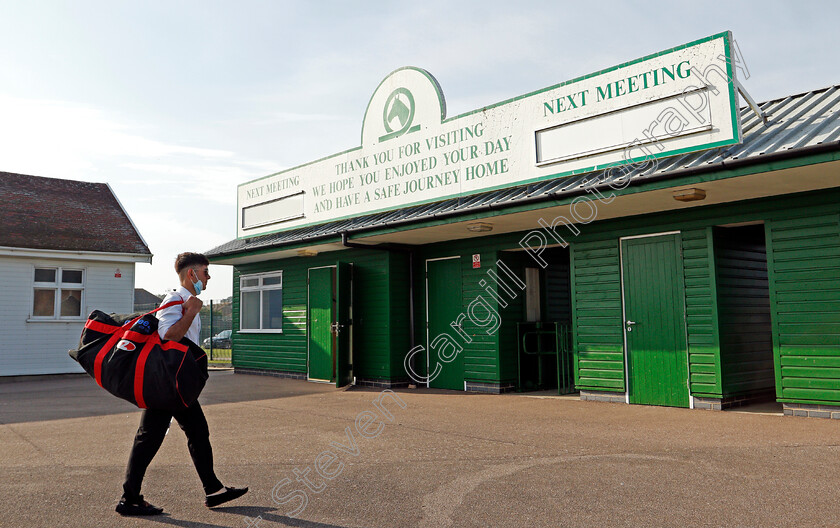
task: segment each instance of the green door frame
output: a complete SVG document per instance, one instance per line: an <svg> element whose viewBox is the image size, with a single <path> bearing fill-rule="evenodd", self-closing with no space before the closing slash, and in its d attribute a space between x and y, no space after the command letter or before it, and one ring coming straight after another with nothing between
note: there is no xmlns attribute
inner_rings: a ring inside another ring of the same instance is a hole
<svg viewBox="0 0 840 528"><path fill-rule="evenodd" d="M336 311L335 315L336 343L335 355L336 373L336 386L341 387L352 384L354 379L352 366L353 362L353 327L352 323L353 297L353 263L338 261L336 267L335 293L336 299Z"/></svg>
<svg viewBox="0 0 840 528"><path fill-rule="evenodd" d="M676 274L678 293L678 305L681 309L678 319L680 323L676 333L677 339L682 346L674 352L678 354L676 367L678 376L685 373L685 399L675 397L673 405L693 408L694 401L690 393L689 382L688 340L685 313L685 283L683 275L681 252L679 248L681 231L669 231L635 236L621 237L619 240L622 306L622 334L624 347L625 377L626 382L625 401L629 403L650 403L642 401L631 401L630 393L636 389L631 387L634 382L631 376L631 363L634 359L628 341L628 332L632 332L634 323L628 319L627 308L627 286L628 282L625 276L625 241L659 237L672 237L677 247L676 260ZM678 364L684 359L684 364ZM680 382L680 387L684 386Z"/></svg>
<svg viewBox="0 0 840 528"><path fill-rule="evenodd" d="M336 314L335 303L335 279L336 281L335 265L329 265L310 268L307 271L307 379L312 381L327 382L333 381L335 373L326 378L322 377L312 377L312 355L311 344L315 334L313 330L313 322L311 316L312 305L311 290L313 286L310 273L314 270L330 269L332 278L329 286L330 296L332 300L330 311L331 312L329 326L334 322ZM331 333L330 353L334 370L335 364L335 356L336 342L335 335ZM323 288L325 285L318 285Z"/></svg>
<svg viewBox="0 0 840 528"><path fill-rule="evenodd" d="M353 336L352 324L353 296L352 263L338 261L335 265L331 265L309 268L307 272L307 379L322 382L335 382L337 387L342 387L353 383L352 356L353 352L352 348ZM331 269L330 293L332 301L331 310L331 315L329 323L331 336L330 353L333 372L328 379L320 377L312 378L311 345L313 337L311 315L312 302L311 297L311 270Z"/></svg>
<svg viewBox="0 0 840 528"><path fill-rule="evenodd" d="M464 376L463 361L463 352L459 353L456 359L449 363L442 364L435 359L435 369L430 371L431 363L431 358L433 350L430 339L430 308L429 283L429 263L450 260L454 260L459 266L458 282L459 288L458 293L459 299L462 299L462 293L463 286L460 273L460 254L447 257L428 259L425 262L425 272L426 336L426 371L428 376L432 375L434 371L440 368L444 369L448 375L452 376L457 368L461 375L462 381ZM426 385L428 389L433 381L427 378ZM464 379L464 386L452 390L465 390L466 382ZM458 312L462 309L459 301Z"/></svg>

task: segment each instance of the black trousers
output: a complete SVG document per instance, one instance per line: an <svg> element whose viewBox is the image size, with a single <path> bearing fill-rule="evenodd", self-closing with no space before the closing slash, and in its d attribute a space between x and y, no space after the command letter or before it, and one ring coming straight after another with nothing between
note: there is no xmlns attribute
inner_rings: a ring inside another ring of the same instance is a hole
<svg viewBox="0 0 840 528"><path fill-rule="evenodd" d="M191 406L182 411L174 412L148 409L144 410L131 452L126 472L126 479L123 486L124 492L123 497L130 500L137 499L140 495L141 484L147 469L162 443L171 420L173 417L186 435L190 454L206 494L214 493L223 487L213 470L213 460L212 449L209 438L209 427L199 403L195 401Z"/></svg>

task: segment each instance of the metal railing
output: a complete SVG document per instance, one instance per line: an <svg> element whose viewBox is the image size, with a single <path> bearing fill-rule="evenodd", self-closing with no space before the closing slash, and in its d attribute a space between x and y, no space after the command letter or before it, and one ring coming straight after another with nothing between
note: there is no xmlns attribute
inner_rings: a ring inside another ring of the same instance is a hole
<svg viewBox="0 0 840 528"><path fill-rule="evenodd" d="M569 394L575 392L571 329L569 324L556 322L517 322L518 362L518 392L528 389L543 390L556 386L559 394ZM556 379L553 372L547 372L544 363L553 363L552 367L556 367ZM532 379L536 369L536 380Z"/></svg>
<svg viewBox="0 0 840 528"><path fill-rule="evenodd" d="M232 331L232 318L230 315L217 314L215 308L219 306L211 300L209 304L209 310L202 310L202 346L207 350L209 361L214 362L232 363L232 345L233 337L232 332L226 339L222 339L221 347L218 342L218 337L223 331ZM207 336L203 335L205 327L207 330ZM208 346L204 346L204 341L208 341Z"/></svg>
<svg viewBox="0 0 840 528"><path fill-rule="evenodd" d="M212 337L217 336L222 332L226 330L232 330L232 319L230 315L224 315L224 311L219 311L219 304L211 300L202 309L199 315L201 319L201 328L198 345L205 349L211 362L231 363L232 357L232 335L230 341L231 345L226 347L214 346ZM147 312L153 310L159 306L159 302L150 304L134 304L134 312ZM204 345L206 340L207 346Z"/></svg>

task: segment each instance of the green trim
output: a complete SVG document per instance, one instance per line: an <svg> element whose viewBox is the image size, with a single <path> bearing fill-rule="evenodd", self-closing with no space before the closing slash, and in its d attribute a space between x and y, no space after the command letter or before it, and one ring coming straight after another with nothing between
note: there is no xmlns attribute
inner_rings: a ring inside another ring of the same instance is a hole
<svg viewBox="0 0 840 528"><path fill-rule="evenodd" d="M570 305L571 312L570 315L570 331L572 335L572 359L573 367L574 385L576 389L580 390L579 356L578 352L577 323L577 308L576 297L577 293L576 286L576 277L575 254L576 248L574 244L570 244L569 246Z"/></svg>
<svg viewBox="0 0 840 528"><path fill-rule="evenodd" d="M669 178L648 183L642 182L630 185L624 189L614 191L616 196L624 195L708 182L749 175L765 172L770 172L840 160L840 151L837 151L777 162L769 161L747 167L734 169L714 170L715 166L710 168L710 172L697 175ZM476 220L565 205L570 203L578 196L572 196L530 204L520 205L514 205L501 209L480 212L442 219L416 223L409 226L401 226L376 230L366 231L364 236L375 236L472 220Z"/></svg>
<svg viewBox="0 0 840 528"><path fill-rule="evenodd" d="M435 78L425 70L415 67L404 67L393 71L381 81L372 94L365 112L362 129L361 142L364 137L364 126L372 100L381 86L389 77L402 70L414 70L426 75L437 91L441 106L441 125L446 123L534 96L539 94L601 75L660 56L718 39L723 38L729 76L728 84L732 110L733 135L731 139L714 142L657 154L652 156L640 156L627 160L547 175L486 188L474 192L449 194L445 196L365 212L364 215L396 210L445 200L463 196L474 196L486 192L575 175L631 164L644 160L668 157L740 143L740 128L737 115L738 107L731 75L730 31L726 31L694 41L579 77L478 109L445 119L445 101L439 84ZM360 146L241 184L237 185L237 208L238 212L238 189L243 186L352 152L364 148ZM327 222L317 221L264 232L252 236L259 236L297 229L359 217L358 213L332 219ZM251 236L237 236L237 239L250 238Z"/></svg>
<svg viewBox="0 0 840 528"><path fill-rule="evenodd" d="M239 237L237 239L249 238L277 233L319 225L327 224L344 220L365 216L443 201L458 197L470 197L502 189L507 189L538 182L584 174L615 167L628 165L651 159L657 159L674 156L731 145L738 142L734 139L679 149L675 151L662 153L651 156L639 156L626 161L621 161L558 173L533 178L486 188L478 192L456 193L401 205L397 208L388 207L367 211L362 215L352 214L331 219L327 222L321 221L312 222L260 233L254 235Z"/></svg>
<svg viewBox="0 0 840 528"><path fill-rule="evenodd" d="M624 189L614 191L616 196L708 182L761 173L827 163L840 160L840 150L781 161L769 161L734 169L715 170L717 166L710 167L709 172L688 176L664 179L655 182L632 184ZM478 211L447 218L427 220L400 226L370 230L365 232L363 237L376 236L474 220L479 220L512 214L566 205L572 202L575 196L521 205L513 205L499 209ZM308 247L312 245L312 241L301 241L293 244L236 253L210 258L211 262L219 259L253 255L267 252ZM318 243L328 243L340 240L340 236L336 235L329 239L319 240Z"/></svg>
<svg viewBox="0 0 840 528"><path fill-rule="evenodd" d="M232 258L238 258L262 254L272 252L291 250L312 247L312 241L301 241L294 244L249 250L243 252L221 255L215 255L207 258L211 263ZM335 235L318 242L319 244L336 243L341 242L341 236ZM248 265L257 263L241 263L239 264L231 264L237 266ZM291 258L289 257L277 257L280 258Z"/></svg>
<svg viewBox="0 0 840 528"><path fill-rule="evenodd" d="M611 67L588 74L541 89L537 90L484 107L458 115L444 121L444 123L501 106L555 89L566 86L594 77L601 75L629 66L677 51L708 42L720 38L725 38L731 35L731 31L725 31L714 35L700 39L662 51L658 52Z"/></svg>
<svg viewBox="0 0 840 528"><path fill-rule="evenodd" d="M590 386L583 386L579 387L579 391L598 392L610 392L620 394L626 394L626 390L607 387L597 387L597 388Z"/></svg>
<svg viewBox="0 0 840 528"><path fill-rule="evenodd" d="M715 389L719 397L723 397L723 374L720 343L720 322L718 308L718 269L714 244L713 228L710 226L705 228L706 237L710 284L712 333L713 339L713 346L717 351L715 358Z"/></svg>
<svg viewBox="0 0 840 528"><path fill-rule="evenodd" d="M736 143L742 142L741 133L741 124L738 115L739 107L737 95L735 88L734 73L732 66L731 46L732 34L730 30L725 33L724 43L727 72L727 82L730 95L730 101L734 102L731 106L733 138L737 140Z"/></svg>
<svg viewBox="0 0 840 528"><path fill-rule="evenodd" d="M609 240L613 238L649 234L670 230L685 230L748 221L774 221L785 214L787 210L793 207L803 212L803 218L825 214L836 214L836 204L840 199L840 187L831 191L815 191L782 197L769 198L741 201L725 204L716 204L700 207L605 220L598 224L590 224L591 228L575 237L574 241L579 243ZM516 248L519 238L514 237L512 242Z"/></svg>
<svg viewBox="0 0 840 528"><path fill-rule="evenodd" d="M778 302L776 288L775 257L773 246L773 220L767 220L764 225L768 275L769 299L771 310L772 347L773 353L775 384L775 393L777 398L780 398L783 394L781 357L780 332L778 318Z"/></svg>

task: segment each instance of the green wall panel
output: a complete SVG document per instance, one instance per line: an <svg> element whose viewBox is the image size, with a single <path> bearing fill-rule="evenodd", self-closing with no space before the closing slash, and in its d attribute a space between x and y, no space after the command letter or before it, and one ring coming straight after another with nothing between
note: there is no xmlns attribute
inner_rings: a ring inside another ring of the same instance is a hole
<svg viewBox="0 0 840 528"><path fill-rule="evenodd" d="M473 323L468 313L470 303L479 299L497 313L499 309L498 303L485 290L485 286L480 285L480 281L484 280L487 285L487 269L496 265L496 252L494 247L492 250L480 253L482 268L476 269L472 268L472 254L477 253L474 249L460 258L462 278L462 303L463 313L468 317L464 319L463 328L472 338L472 342L464 346L464 377L467 381L490 382L498 382L501 378L500 367L499 331L491 332L492 326L483 327ZM489 312L478 307L475 312L477 319L485 319Z"/></svg>
<svg viewBox="0 0 840 528"><path fill-rule="evenodd" d="M602 241L571 244L571 252L574 350L576 370L576 388L583 389L624 392L625 388L622 323L621 282L619 267L619 248L617 239Z"/></svg>
<svg viewBox="0 0 840 528"><path fill-rule="evenodd" d="M407 253L394 252L390 253L389 268L390 281L389 290L389 302L390 350L389 380L398 381L408 379L404 364L405 355L411 350L410 333L409 287L410 283L409 270L409 257ZM423 342L420 336L415 336L415 344ZM415 313L415 319L422 314Z"/></svg>
<svg viewBox="0 0 840 528"><path fill-rule="evenodd" d="M776 377L776 393L779 400L788 401L840 402L840 323L840 218L835 209L827 214L813 214L819 211L801 211L791 210L767 223L766 228L772 314L773 347Z"/></svg>
<svg viewBox="0 0 840 528"><path fill-rule="evenodd" d="M681 232L683 256L683 268L685 280L685 293L686 325L688 334L689 382L691 395L718 398L722 396L721 381L721 368L719 354L718 314L717 311L712 232L711 227L696 229L688 229Z"/></svg>

